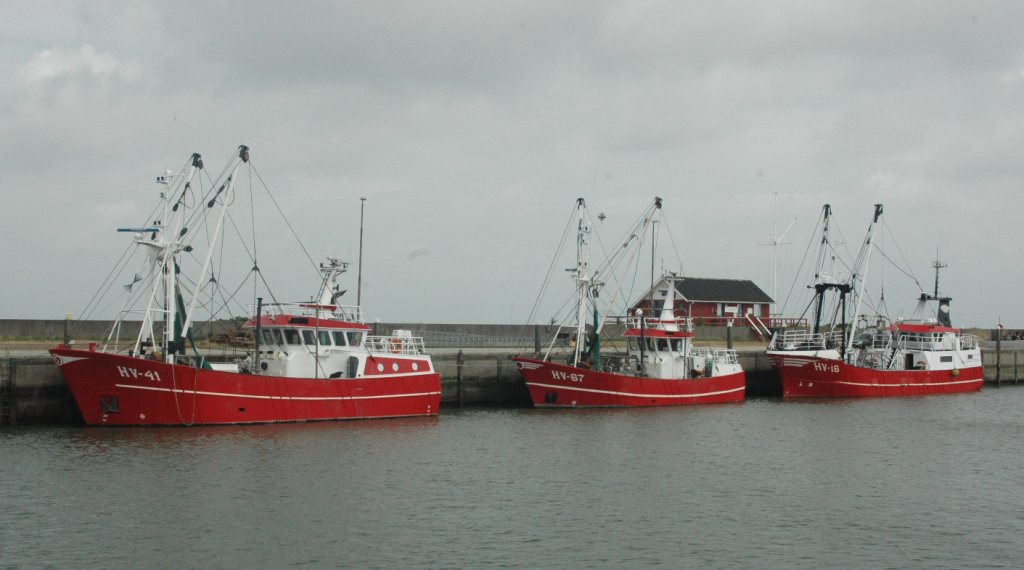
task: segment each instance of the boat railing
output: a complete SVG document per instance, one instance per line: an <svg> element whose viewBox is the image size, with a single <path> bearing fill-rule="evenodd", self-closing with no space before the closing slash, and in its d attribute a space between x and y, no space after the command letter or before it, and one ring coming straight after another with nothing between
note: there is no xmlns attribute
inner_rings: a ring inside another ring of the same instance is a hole
<svg viewBox="0 0 1024 570"><path fill-rule="evenodd" d="M961 334L961 350L973 350L979 348L979 339L976 335L970 334Z"/></svg>
<svg viewBox="0 0 1024 570"><path fill-rule="evenodd" d="M275 316L290 315L316 318L317 317L356 323L363 323L361 307L349 305L323 305L315 303L270 303L262 305L262 313L267 316ZM250 314L255 315L256 306L249 306Z"/></svg>
<svg viewBox="0 0 1024 570"><path fill-rule="evenodd" d="M370 335L365 338L364 345L368 352L375 355L385 355L389 354L408 355L420 355L425 353L425 345L422 337L402 336L390 336Z"/></svg>
<svg viewBox="0 0 1024 570"><path fill-rule="evenodd" d="M737 364L739 363L737 350L731 349L705 347L694 347L689 356L707 359L709 358L718 364Z"/></svg>
<svg viewBox="0 0 1024 570"><path fill-rule="evenodd" d="M893 335L889 333L874 333L871 338L871 344L870 346L872 350L887 351L892 347Z"/></svg>
<svg viewBox="0 0 1024 570"><path fill-rule="evenodd" d="M781 331L774 336L769 347L770 350L820 350L839 347L842 343L842 331L833 331L826 333L813 333L809 330L798 329Z"/></svg>
<svg viewBox="0 0 1024 570"><path fill-rule="evenodd" d="M640 329L641 325L647 329L663 329L669 326L675 326L681 331L693 331L693 319L686 317L678 317L670 319L663 319L651 317L631 317L628 324L633 328Z"/></svg>
<svg viewBox="0 0 1024 570"><path fill-rule="evenodd" d="M957 335L953 333L902 333L901 338L905 339L905 345L908 350L929 351L944 351L955 350L957 345L956 340ZM960 345L963 349L963 340Z"/></svg>

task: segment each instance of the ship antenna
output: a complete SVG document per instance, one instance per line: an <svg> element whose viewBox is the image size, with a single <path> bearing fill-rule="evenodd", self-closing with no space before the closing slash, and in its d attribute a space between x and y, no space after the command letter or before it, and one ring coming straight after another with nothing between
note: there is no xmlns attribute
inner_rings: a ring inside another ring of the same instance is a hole
<svg viewBox="0 0 1024 570"><path fill-rule="evenodd" d="M655 245L656 237L655 224L659 222L653 218L656 212L651 215L651 230L652 234L651 249L651 286L649 299L651 311L653 312L655 276L655 254L656 250ZM662 199L659 197L655 197L655 201L654 205L656 211L662 209Z"/></svg>
<svg viewBox="0 0 1024 570"><path fill-rule="evenodd" d="M939 294L939 274L941 269L948 267L948 264L941 261L937 250L936 261L933 262L932 266L935 270L934 297L938 298Z"/></svg>
<svg viewBox="0 0 1024 570"><path fill-rule="evenodd" d="M777 268L778 264L778 258L777 247L785 245L791 245L793 242L784 242L782 241L798 219L794 217L785 229L780 235L777 231L777 204L778 192L775 192L773 206L772 235L770 243L761 243L760 245L772 247L770 256L772 268L773 290L774 303L778 303L778 291L777 282L778 272Z"/></svg>
<svg viewBox="0 0 1024 570"><path fill-rule="evenodd" d="M362 263L363 239L364 206L365 206L366 197L360 197L361 204L360 209L360 229L359 252L358 263L357 286L357 306L361 308L361 285Z"/></svg>

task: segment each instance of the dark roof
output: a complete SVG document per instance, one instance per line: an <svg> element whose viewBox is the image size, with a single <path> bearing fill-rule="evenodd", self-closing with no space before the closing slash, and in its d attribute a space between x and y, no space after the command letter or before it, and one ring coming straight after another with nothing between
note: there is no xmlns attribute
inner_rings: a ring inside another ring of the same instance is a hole
<svg viewBox="0 0 1024 570"><path fill-rule="evenodd" d="M677 279L675 287L684 300L691 302L725 302L748 303L774 303L771 298L750 280L703 278L695 278L687 277Z"/></svg>

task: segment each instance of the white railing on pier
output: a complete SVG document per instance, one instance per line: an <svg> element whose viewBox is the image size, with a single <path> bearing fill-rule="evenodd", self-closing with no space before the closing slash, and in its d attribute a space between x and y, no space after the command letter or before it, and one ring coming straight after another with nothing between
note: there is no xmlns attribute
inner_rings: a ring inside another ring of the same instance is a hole
<svg viewBox="0 0 1024 570"><path fill-rule="evenodd" d="M419 330L411 330L413 334L421 337L433 348L445 347L450 348L520 348L534 345L535 337L531 336L495 336L441 331ZM551 339L551 335L546 333L539 338L545 347ZM565 346L569 343L567 337L557 344L557 346Z"/></svg>

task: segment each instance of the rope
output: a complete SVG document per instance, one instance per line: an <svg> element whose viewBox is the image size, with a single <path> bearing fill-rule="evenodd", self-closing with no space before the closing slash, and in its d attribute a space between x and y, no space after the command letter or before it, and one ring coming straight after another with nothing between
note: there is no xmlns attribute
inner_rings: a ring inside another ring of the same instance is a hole
<svg viewBox="0 0 1024 570"><path fill-rule="evenodd" d="M524 331L536 317L545 292L550 282L553 272L554 267L564 246L571 227L576 208L575 204L569 216L561 238L549 265L548 270L546 274L529 315L523 328Z"/></svg>
<svg viewBox="0 0 1024 570"><path fill-rule="evenodd" d="M319 277L319 268L317 264L313 259L298 236L289 220L274 197L270 192L269 188L263 180L256 168L254 164L250 160L250 167L279 213L314 269Z"/></svg>

